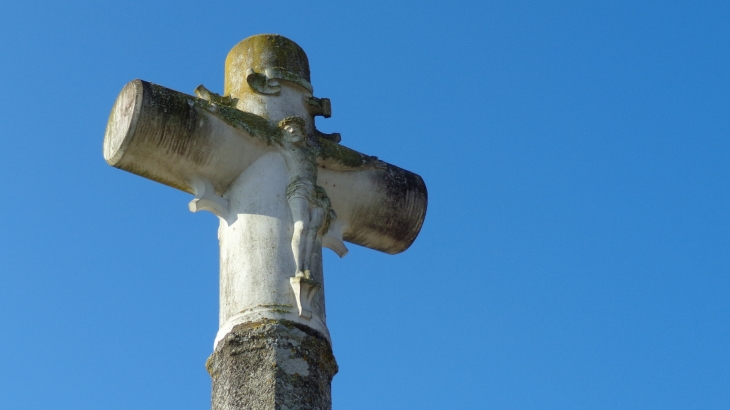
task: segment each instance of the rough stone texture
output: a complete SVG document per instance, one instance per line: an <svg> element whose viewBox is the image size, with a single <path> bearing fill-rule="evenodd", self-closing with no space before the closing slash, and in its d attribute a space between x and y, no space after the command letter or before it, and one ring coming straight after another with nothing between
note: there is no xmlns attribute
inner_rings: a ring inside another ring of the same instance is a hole
<svg viewBox="0 0 730 410"><path fill-rule="evenodd" d="M338 369L331 347L327 340L316 331L290 321L267 321L258 323L248 323L237 326L219 342L214 352L207 361L206 366L212 378L212 410L331 410L331 382Z"/></svg>

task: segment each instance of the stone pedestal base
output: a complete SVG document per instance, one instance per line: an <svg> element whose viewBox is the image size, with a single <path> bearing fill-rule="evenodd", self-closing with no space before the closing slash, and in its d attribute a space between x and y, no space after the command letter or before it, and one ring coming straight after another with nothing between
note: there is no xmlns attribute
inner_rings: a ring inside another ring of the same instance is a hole
<svg viewBox="0 0 730 410"><path fill-rule="evenodd" d="M269 321L258 323L250 323L237 326L219 342L206 364L208 371L212 378L212 410L331 410L331 382L338 369L329 342L317 332L306 327L289 321Z"/></svg>

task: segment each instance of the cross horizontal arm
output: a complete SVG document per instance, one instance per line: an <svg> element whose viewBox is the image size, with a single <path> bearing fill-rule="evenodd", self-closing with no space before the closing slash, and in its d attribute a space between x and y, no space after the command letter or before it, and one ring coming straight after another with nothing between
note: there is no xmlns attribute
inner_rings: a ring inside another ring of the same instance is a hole
<svg viewBox="0 0 730 410"><path fill-rule="evenodd" d="M260 157L275 150L274 144L282 131L262 117L201 99L141 80L134 80L125 86L118 97L109 119L104 142L104 157L110 165L196 195L196 181L208 180L216 194L223 196L236 178ZM337 215L338 228L346 241L392 254L402 252L414 241L424 220L427 203L426 187L420 176L325 139L319 138L318 164L319 168L318 184L324 188Z"/></svg>

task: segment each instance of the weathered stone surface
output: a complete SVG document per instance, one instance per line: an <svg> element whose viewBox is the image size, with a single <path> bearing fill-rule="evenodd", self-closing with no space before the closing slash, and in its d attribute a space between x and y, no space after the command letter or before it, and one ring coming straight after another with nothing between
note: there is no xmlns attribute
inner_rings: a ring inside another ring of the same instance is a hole
<svg viewBox="0 0 730 410"><path fill-rule="evenodd" d="M323 336L307 327L288 321L268 321L238 325L220 341L205 365L212 378L212 410L318 410L331 409L331 382L338 369L330 344Z"/></svg>

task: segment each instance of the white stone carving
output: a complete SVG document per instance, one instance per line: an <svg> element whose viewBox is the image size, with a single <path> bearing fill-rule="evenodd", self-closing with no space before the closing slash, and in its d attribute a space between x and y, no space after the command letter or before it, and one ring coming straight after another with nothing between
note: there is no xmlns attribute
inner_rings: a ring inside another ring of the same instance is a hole
<svg viewBox="0 0 730 410"><path fill-rule="evenodd" d="M413 242L424 220L427 200L425 186L421 178L414 174L338 144L340 134L322 134L315 128L314 117L331 115L330 100L313 97L305 54L294 43L280 36L264 35L243 40L229 55L226 66L226 96L218 95L201 86L195 90L198 98L138 80L128 83L121 92L111 113L104 141L104 156L109 164L190 193L196 197L188 204L191 211L207 210L219 216L220 266L220 325L215 344L237 325L269 319L294 321L310 327L330 339L326 323L322 266L322 247L328 247L342 257L348 252L343 240L388 253L402 252ZM262 42L263 47L278 46L253 59L249 58L250 42ZM293 60L289 54L278 51L282 47L297 55Z"/></svg>
<svg viewBox="0 0 730 410"><path fill-rule="evenodd" d="M227 219L229 215L229 201L226 199L216 194L210 181L204 178L194 176L191 181L195 197L189 204L189 210L192 212L197 212L203 210L209 211L221 218Z"/></svg>
<svg viewBox="0 0 730 410"><path fill-rule="evenodd" d="M300 318L303 318L308 320L312 318L312 301L317 292L321 289L321 285L315 281L308 278L298 272L297 276L290 278L290 283L295 295Z"/></svg>

